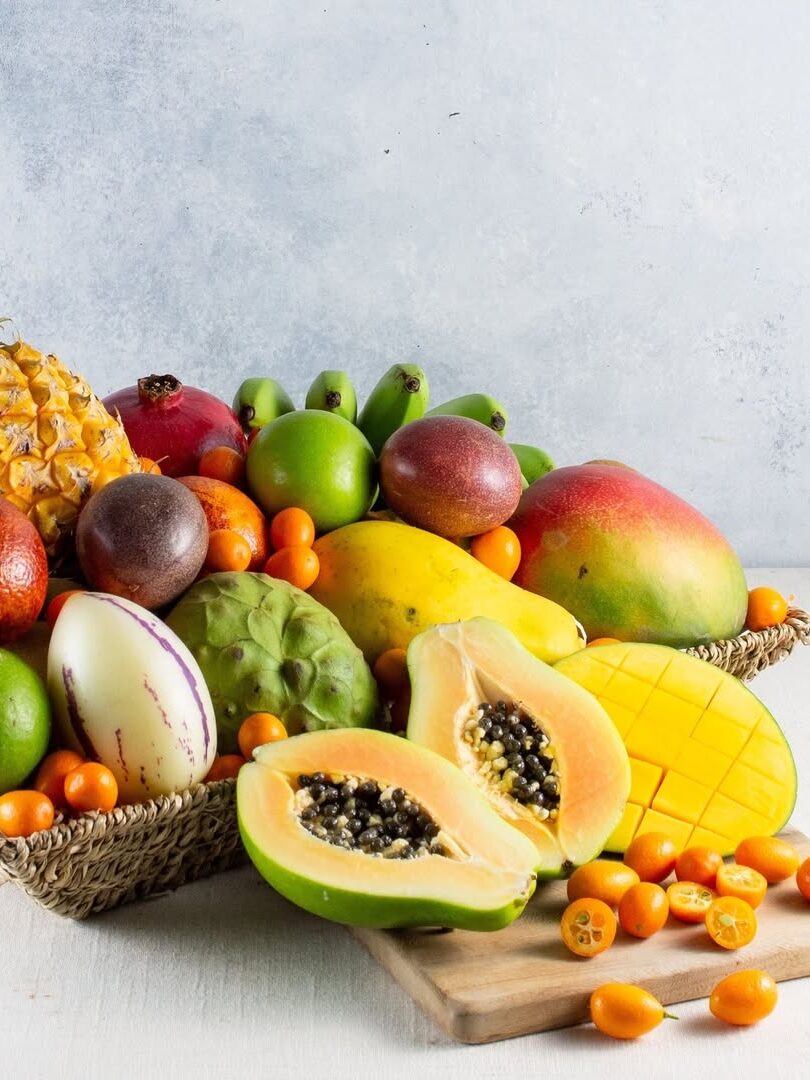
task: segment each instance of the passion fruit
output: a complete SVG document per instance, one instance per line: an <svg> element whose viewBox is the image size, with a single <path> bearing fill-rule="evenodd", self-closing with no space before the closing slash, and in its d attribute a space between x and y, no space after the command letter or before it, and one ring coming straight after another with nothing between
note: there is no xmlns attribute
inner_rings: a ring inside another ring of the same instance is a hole
<svg viewBox="0 0 810 1080"><path fill-rule="evenodd" d="M151 474L132 474L113 481L92 496L80 514L76 535L77 552L83 573L94 589L122 597L150 609L162 607L175 599L193 583L203 565L208 547L208 527L205 513L196 496L184 485L169 477Z"/></svg>

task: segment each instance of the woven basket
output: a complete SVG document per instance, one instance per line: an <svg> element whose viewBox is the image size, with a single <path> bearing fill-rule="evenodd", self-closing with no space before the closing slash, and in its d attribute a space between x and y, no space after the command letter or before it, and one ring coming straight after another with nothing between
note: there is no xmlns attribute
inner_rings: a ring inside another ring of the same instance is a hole
<svg viewBox="0 0 810 1080"><path fill-rule="evenodd" d="M232 867L246 860L238 832L235 809L235 780L227 780L197 785L181 793L103 813L88 814L60 823L27 839L0 839L0 880L6 875L46 909L77 919L135 900L164 893L186 883ZM798 642L810 643L810 614L793 607L782 626L758 632L744 631L738 638L685 650L741 678L749 679L768 666L786 658Z"/></svg>
<svg viewBox="0 0 810 1080"><path fill-rule="evenodd" d="M759 631L744 630L738 637L684 650L689 654L711 663L744 681L750 680L758 673L788 657L797 643L810 644L810 614L798 608L790 607L785 622L778 626Z"/></svg>
<svg viewBox="0 0 810 1080"><path fill-rule="evenodd" d="M66 821L26 838L0 839L0 882L5 875L44 907L59 914L76 919L138 899L165 893L186 883L233 867L245 859L235 817L235 780L224 780L195 786L177 794L114 809L107 813L90 813Z"/></svg>

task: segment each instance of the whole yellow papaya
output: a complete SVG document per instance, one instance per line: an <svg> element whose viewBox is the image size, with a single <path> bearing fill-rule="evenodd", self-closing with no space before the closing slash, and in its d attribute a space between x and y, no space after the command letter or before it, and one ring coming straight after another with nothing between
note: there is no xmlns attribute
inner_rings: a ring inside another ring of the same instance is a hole
<svg viewBox="0 0 810 1080"><path fill-rule="evenodd" d="M333 612L371 664L385 649L407 646L412 638L431 626L485 615L510 629L534 656L551 663L580 649L585 644L576 620L561 606L540 596L529 593L498 576L453 542L409 525L388 521L374 520L354 523L324 535L313 545L320 562L320 573L309 593Z"/></svg>

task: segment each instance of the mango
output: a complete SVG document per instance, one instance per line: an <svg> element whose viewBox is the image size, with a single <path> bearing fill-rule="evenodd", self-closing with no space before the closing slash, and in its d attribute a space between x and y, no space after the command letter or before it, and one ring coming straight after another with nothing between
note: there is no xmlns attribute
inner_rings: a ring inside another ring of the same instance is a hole
<svg viewBox="0 0 810 1080"><path fill-rule="evenodd" d="M704 844L730 855L742 839L752 835L770 835L779 831L789 818L796 798L796 771L790 748L775 720L762 703L738 679L708 663L666 647L637 643L598 645L558 662L555 669L591 692L609 714L625 744L630 759L631 787L624 815L606 844L608 851L623 852L635 836L652 831L665 833L680 848Z"/></svg>
<svg viewBox="0 0 810 1080"><path fill-rule="evenodd" d="M384 520L360 521L322 536L313 546L321 564L318 579L309 591L313 598L331 610L370 663L390 647L406 648L412 639L430 626L484 615L509 628L528 650L542 660L551 663L583 647L583 637L575 619L558 604L520 589L485 567L457 544L412 526Z"/></svg>
<svg viewBox="0 0 810 1080"><path fill-rule="evenodd" d="M589 638L606 637L684 647L737 636L743 627L747 605L747 587L740 561L719 530L688 503L636 471L604 464L588 464L557 469L536 480L523 494L517 511L509 523L521 542L522 558L513 580L517 585L562 604L583 624Z"/></svg>

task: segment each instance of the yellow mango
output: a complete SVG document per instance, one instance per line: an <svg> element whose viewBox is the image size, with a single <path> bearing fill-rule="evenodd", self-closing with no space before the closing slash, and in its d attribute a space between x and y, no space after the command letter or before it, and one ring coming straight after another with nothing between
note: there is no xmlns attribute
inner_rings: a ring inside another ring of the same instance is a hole
<svg viewBox="0 0 810 1080"><path fill-rule="evenodd" d="M796 779L793 758L783 734L765 706L737 679L713 666L670 648L651 644L623 643L595 647L557 662L556 668L592 692L613 719L630 756L632 782L629 800L623 818L608 841L606 850L623 852L635 835L653 831L665 832L679 848L706 843L729 855L746 836L772 834L786 823L795 801Z"/></svg>
<svg viewBox="0 0 810 1080"><path fill-rule="evenodd" d="M385 649L407 646L415 636L433 625L486 616L510 629L526 648L540 659L551 663L582 648L585 642L575 619L556 603L521 589L494 573L455 543L423 530L396 522L373 520L354 523L322 536L313 546L321 564L319 575L309 594L333 612L371 664Z"/></svg>

